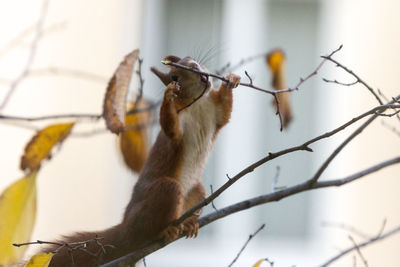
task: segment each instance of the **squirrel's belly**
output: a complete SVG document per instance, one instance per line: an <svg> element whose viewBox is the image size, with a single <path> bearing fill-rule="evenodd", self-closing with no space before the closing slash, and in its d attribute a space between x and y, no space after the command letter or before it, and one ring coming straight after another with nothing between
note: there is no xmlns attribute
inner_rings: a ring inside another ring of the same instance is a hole
<svg viewBox="0 0 400 267"><path fill-rule="evenodd" d="M212 147L213 143L216 125L214 117L212 117L213 112L208 105L203 102L202 107L207 109L205 110L196 110L196 107L189 115L182 118L183 138L183 148L182 163L180 166L179 175L178 179L182 187L183 195L186 195L198 181L201 177L207 159Z"/></svg>

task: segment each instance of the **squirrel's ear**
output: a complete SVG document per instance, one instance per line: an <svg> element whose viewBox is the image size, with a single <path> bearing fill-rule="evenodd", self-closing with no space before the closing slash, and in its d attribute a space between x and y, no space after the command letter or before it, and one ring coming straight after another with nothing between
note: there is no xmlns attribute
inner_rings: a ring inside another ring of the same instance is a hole
<svg viewBox="0 0 400 267"><path fill-rule="evenodd" d="M168 84L172 82L172 80L170 76L166 73L164 73L159 70L155 67L151 67L151 71L161 80L163 84L167 86Z"/></svg>
<svg viewBox="0 0 400 267"><path fill-rule="evenodd" d="M181 60L181 58L177 56L171 55L169 55L165 57L164 60L169 61L176 63Z"/></svg>

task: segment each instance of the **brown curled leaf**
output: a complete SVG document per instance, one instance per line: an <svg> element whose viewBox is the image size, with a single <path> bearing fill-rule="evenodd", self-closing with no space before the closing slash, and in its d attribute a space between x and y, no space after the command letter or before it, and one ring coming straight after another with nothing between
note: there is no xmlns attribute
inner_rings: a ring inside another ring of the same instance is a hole
<svg viewBox="0 0 400 267"><path fill-rule="evenodd" d="M42 160L50 157L52 148L57 144L62 143L65 138L69 135L74 123L64 123L62 124L57 124L51 125L37 132L36 134L25 147L25 151L22 157L21 156L20 168L25 171L30 171L30 172L38 170L40 167Z"/></svg>
<svg viewBox="0 0 400 267"><path fill-rule="evenodd" d="M138 57L139 50L137 49L126 56L120 64L116 70L108 85L105 96L103 107L103 116L106 122L107 128L112 132L118 134L123 131L124 127L126 100L126 98L131 78L134 65Z"/></svg>
<svg viewBox="0 0 400 267"><path fill-rule="evenodd" d="M147 158L149 149L150 133L149 129L152 124L152 114L153 110L149 109L148 111L129 114L125 115L125 130L121 133L120 138L120 147L123 157L125 163L129 168L135 172L139 173L143 166ZM137 108L142 109L147 107L151 105L151 103L144 99L142 99L137 103L133 103L129 104L127 109L128 113L133 110Z"/></svg>
<svg viewBox="0 0 400 267"><path fill-rule="evenodd" d="M275 49L268 54L266 60L272 74L272 87L276 90L281 90L287 88L285 77L285 56L283 50L279 49ZM290 102L290 94L291 93L287 92L276 94L279 102L279 110L282 116L283 129L287 127L291 121L293 117L292 110ZM275 109L277 109L275 99L273 102Z"/></svg>

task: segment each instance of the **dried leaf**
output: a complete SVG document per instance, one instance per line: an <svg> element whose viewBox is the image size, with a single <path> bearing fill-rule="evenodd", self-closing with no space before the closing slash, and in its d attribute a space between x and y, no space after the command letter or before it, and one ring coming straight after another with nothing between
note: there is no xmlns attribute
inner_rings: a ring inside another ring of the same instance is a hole
<svg viewBox="0 0 400 267"><path fill-rule="evenodd" d="M49 157L52 149L55 145L61 143L69 134L71 130L75 123L66 123L64 124L59 124L51 125L37 132L37 133L30 141L25 148L25 152L21 159L20 168L23 170L27 170L34 171L39 169L41 164L42 160Z"/></svg>
<svg viewBox="0 0 400 267"><path fill-rule="evenodd" d="M125 130L121 133L120 138L120 147L123 157L124 161L129 168L135 172L140 172L147 158L149 149L149 126L151 126L152 114L152 110L148 110L148 111L131 114L127 114L125 117L125 121L126 125ZM150 106L152 104L142 98L136 106L135 102L128 107L128 111L134 110L135 108L142 109Z"/></svg>
<svg viewBox="0 0 400 267"><path fill-rule="evenodd" d="M26 267L48 267L50 263L53 256L53 254L51 253L40 253L42 254L37 254L32 256L29 261L25 266Z"/></svg>
<svg viewBox="0 0 400 267"><path fill-rule="evenodd" d="M284 52L280 49L275 49L268 54L266 59L269 67L272 74L272 85L275 90L281 90L287 88L285 77L285 57ZM283 128L286 128L291 121L293 117L292 112L290 101L290 92L283 92L285 93L276 94L279 102L279 110L283 120ZM275 99L273 102L275 108L277 109Z"/></svg>
<svg viewBox="0 0 400 267"><path fill-rule="evenodd" d="M139 50L136 49L125 57L116 70L108 85L103 106L103 116L106 122L107 128L112 132L118 134L123 131L124 127L125 112L126 102L126 98L131 78L134 65L138 57Z"/></svg>
<svg viewBox="0 0 400 267"><path fill-rule="evenodd" d="M25 247L16 247L11 244L16 243L20 243L29 241L36 217L36 171L27 176L18 180L6 189L4 191L0 197L0 266L5 266L13 264L21 260L25 251Z"/></svg>
<svg viewBox="0 0 400 267"><path fill-rule="evenodd" d="M261 265L265 260L266 259L261 259L257 261L253 266L254 267L260 267Z"/></svg>

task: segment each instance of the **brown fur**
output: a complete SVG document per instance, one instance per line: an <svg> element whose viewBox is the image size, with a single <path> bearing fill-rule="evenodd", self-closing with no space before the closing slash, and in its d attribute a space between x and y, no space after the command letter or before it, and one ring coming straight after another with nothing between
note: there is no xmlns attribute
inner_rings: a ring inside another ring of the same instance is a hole
<svg viewBox="0 0 400 267"><path fill-rule="evenodd" d="M104 238L103 244L110 244L116 248L107 248L107 253L100 258L95 258L81 251L74 251L73 256L75 266L95 266L112 260L144 246L156 240L173 241L183 231L187 237L196 237L198 232L198 225L197 221L199 213L187 218L180 226L173 226L172 222L177 219L186 211L205 198L205 190L200 181L203 164L199 164L200 171L195 173L192 181L180 180L187 179L184 172L183 165L186 155L193 149L204 151L204 162L207 155L207 148L202 149L195 143L188 143L184 129L192 129L191 125L182 128L181 116L185 115L190 116L191 109L199 107L195 105L204 105L201 99L188 108L178 111L196 98L201 90L210 87L210 82L197 74L179 69L173 68L166 74L152 67L153 71L167 86L160 112L160 120L161 130L152 148L133 191L132 197L125 211L123 221L118 225L98 233L78 233L63 240L68 243L93 239L96 235ZM232 108L232 89L238 85L240 77L230 73L227 77L231 83L223 83L218 91L213 89L208 97L215 108L215 114L208 114L199 118L200 121L188 122L212 125L211 134L213 143L218 131L229 121ZM55 254L50 264L51 267L71 266L71 258L66 249L62 249L59 253ZM169 55L168 59L185 65L194 66L193 60L189 57L182 59ZM201 132L190 132L197 138L202 138L208 134L202 132L202 125L198 126ZM91 243L87 249L94 251L99 250L99 247ZM213 120L211 124L203 121L206 119ZM45 249L45 251L53 251L54 247ZM173 82L172 78L178 77L178 81Z"/></svg>

